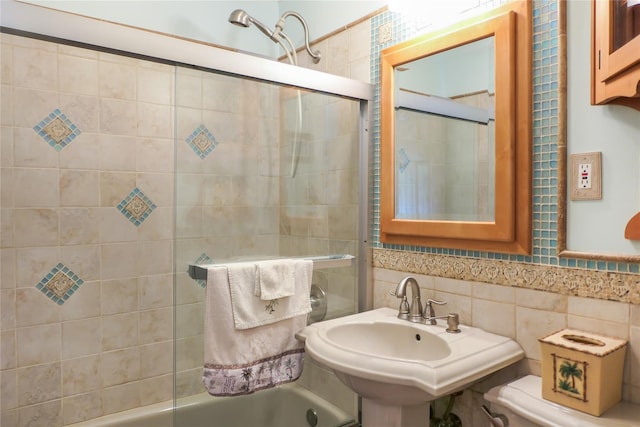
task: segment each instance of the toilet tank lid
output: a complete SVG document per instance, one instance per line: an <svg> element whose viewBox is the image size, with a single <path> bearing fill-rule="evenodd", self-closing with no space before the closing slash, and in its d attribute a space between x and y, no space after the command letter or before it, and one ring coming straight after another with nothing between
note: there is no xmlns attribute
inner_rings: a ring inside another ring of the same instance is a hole
<svg viewBox="0 0 640 427"><path fill-rule="evenodd" d="M505 407L514 413L535 423L540 425L556 427L623 427L640 426L640 406L626 402L621 402L598 417L593 416L543 399L541 395L541 377L533 375L529 375L506 384L494 387L484 394L484 398L491 403Z"/></svg>

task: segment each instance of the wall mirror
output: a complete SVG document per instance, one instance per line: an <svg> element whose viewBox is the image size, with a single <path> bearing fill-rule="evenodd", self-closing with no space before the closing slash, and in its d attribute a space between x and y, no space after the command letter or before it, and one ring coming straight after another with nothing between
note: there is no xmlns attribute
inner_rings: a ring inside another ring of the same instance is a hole
<svg viewBox="0 0 640 427"><path fill-rule="evenodd" d="M518 1L443 30L416 38L383 50L381 58L381 242L390 243L527 254L531 251L531 43L530 2Z"/></svg>

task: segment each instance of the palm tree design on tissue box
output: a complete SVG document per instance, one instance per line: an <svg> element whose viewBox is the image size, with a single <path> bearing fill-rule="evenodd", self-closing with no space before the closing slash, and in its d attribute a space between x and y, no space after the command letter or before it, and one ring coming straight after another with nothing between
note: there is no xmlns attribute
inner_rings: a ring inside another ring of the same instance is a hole
<svg viewBox="0 0 640 427"><path fill-rule="evenodd" d="M553 391L560 392L572 397L583 400L586 400L585 379L586 381L586 363L564 358L554 355L554 365L558 368L555 373L556 381L556 386Z"/></svg>

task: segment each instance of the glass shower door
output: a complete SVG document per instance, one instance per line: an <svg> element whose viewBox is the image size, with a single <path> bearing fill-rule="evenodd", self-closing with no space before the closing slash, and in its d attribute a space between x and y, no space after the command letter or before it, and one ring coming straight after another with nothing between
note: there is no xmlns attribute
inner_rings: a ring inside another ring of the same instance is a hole
<svg viewBox="0 0 640 427"><path fill-rule="evenodd" d="M313 257L314 319L321 319L326 304L324 319L357 312L358 257L359 203L360 106L359 101L211 71L177 67L175 103L176 155L175 175L176 221L174 254L175 266L174 302L175 308L175 397L179 399L205 392L202 382L204 305L206 276L194 274L194 266L237 261L292 257ZM297 383L352 415L357 417L357 398L328 370L306 357L303 376ZM175 426L184 426L177 411Z"/></svg>

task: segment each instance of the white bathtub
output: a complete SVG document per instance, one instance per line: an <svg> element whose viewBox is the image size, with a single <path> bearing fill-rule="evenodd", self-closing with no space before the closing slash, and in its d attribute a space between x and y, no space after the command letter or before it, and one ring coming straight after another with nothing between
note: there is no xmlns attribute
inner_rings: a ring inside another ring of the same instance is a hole
<svg viewBox="0 0 640 427"><path fill-rule="evenodd" d="M66 427L311 427L315 424L307 422L308 411L313 411L317 417L316 427L344 427L357 425L353 418L340 409L305 389L295 384L287 384L277 388L261 391L250 395L224 398L213 397L205 393L183 399L179 399L175 413L175 426L173 424L174 413L172 401L163 402L118 413L71 425Z"/></svg>

